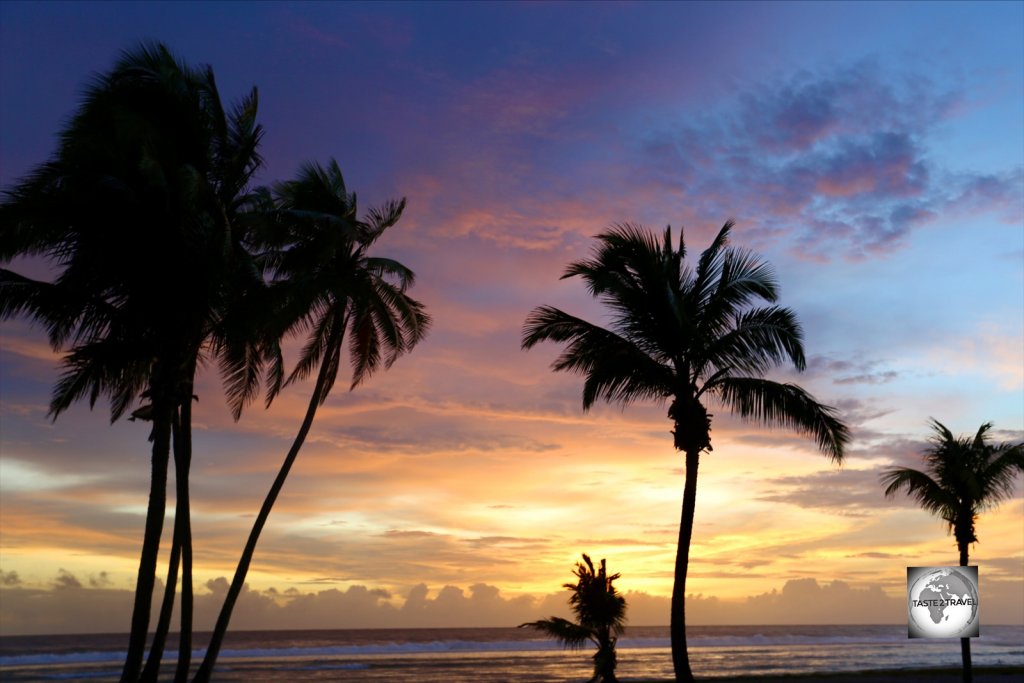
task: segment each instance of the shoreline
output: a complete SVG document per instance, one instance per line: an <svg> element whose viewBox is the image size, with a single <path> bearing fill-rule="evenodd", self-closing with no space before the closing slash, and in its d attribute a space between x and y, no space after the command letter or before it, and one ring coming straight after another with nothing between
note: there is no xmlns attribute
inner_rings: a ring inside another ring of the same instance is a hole
<svg viewBox="0 0 1024 683"><path fill-rule="evenodd" d="M727 676L695 676L697 683L962 683L961 668L945 666L935 668L885 669L793 674L751 674ZM43 665L0 667L0 678L13 682L37 683L41 672L62 672L61 678L72 683L85 683L92 681L115 683L118 677L117 670L106 671L109 667L94 664L79 667ZM1024 679L1024 666L985 666L973 668L973 683L1015 683ZM294 680L289 673L296 670L294 666L272 667L260 670L254 680L271 681ZM356 666L349 671L330 667L331 678L315 678L317 680L359 681L365 672L363 667ZM618 672L620 683L676 683L672 677L634 677L625 672ZM224 669L218 679L228 682L253 681L253 671L234 671L230 665ZM528 680L549 683L572 683L585 680L577 675L545 677L527 675ZM421 676L413 675L415 666L396 677L381 679L391 681L419 680ZM421 679L432 682L447 680L434 674ZM508 683L514 683L519 677L499 679ZM500 680L490 675L478 680L493 681ZM457 681L473 680L462 676Z"/></svg>
<svg viewBox="0 0 1024 683"><path fill-rule="evenodd" d="M717 677L704 677L695 674L696 680L711 683L854 683L862 681L870 683L961 683L963 679L961 668L942 667L931 669L888 669L827 673L816 673L781 675L772 674ZM973 668L973 683L1008 683L1024 680L1024 667L1004 666L990 666ZM637 679L626 676L619 678L624 683L674 683L674 679L668 678L653 679L649 678Z"/></svg>

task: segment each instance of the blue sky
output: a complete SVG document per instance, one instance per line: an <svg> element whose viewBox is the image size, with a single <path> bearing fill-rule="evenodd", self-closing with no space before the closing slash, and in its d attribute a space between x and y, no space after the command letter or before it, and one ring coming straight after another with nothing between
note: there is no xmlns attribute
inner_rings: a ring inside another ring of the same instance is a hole
<svg viewBox="0 0 1024 683"><path fill-rule="evenodd" d="M963 434L991 419L1000 439L1020 441L1024 427L1024 3L88 3L0 3L0 183L5 189L50 154L87 81L140 40L162 40L189 63L210 63L226 99L259 87L265 163L260 183L289 178L303 161L337 159L364 206L405 195L407 214L378 247L417 271L416 291L436 320L430 336L413 354L351 395L337 390L324 409L261 544L249 597L287 608L286 591L363 599L369 621L429 589L429 600L465 590L465 622L511 623L560 586L581 551L606 558L656 622L668 593L682 479L662 406L579 410L579 380L547 371L557 349L518 350L522 321L533 307L548 303L599 321L602 312L576 281L558 281L564 265L587 254L593 236L614 222L682 226L695 255L729 216L738 219L734 242L762 253L778 270L783 304L795 309L805 328L809 367L797 381L842 412L855 431L851 456L838 472L804 439L716 414L715 450L702 469L691 577L694 592L748 606L751 620L778 620L789 608L758 597L784 587L836 581L896 601L863 618L898 622L902 568L957 559L941 524L904 501L883 499L876 481L880 467L916 463L932 416ZM0 513L0 567L7 583L0 611L1 630L61 630L73 602L127 594L137 560L147 480L144 426L108 422L105 409L76 408L52 425L44 411L58 366L40 331L14 320L0 334ZM296 428L308 387L297 387L267 411L255 405L235 425L223 405L214 372L201 378L194 491L197 573L216 595L217 578L230 573L250 520ZM982 520L976 556L1012 620L1024 604L1024 509L1018 497ZM53 602L30 625L18 599ZM111 606L110 624L128 620Z"/></svg>

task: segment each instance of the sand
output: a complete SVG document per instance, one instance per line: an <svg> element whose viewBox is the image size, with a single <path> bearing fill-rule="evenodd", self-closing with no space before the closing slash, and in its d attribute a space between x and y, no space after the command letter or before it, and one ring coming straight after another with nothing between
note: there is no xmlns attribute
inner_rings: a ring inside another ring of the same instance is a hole
<svg viewBox="0 0 1024 683"><path fill-rule="evenodd" d="M960 670L900 670L838 674L818 674L783 676L752 676L720 678L696 678L700 683L961 683L963 679ZM1021 683L1024 679L1024 668L976 669L973 679L974 683ZM622 683L672 683L671 679L642 681L631 681L627 678Z"/></svg>

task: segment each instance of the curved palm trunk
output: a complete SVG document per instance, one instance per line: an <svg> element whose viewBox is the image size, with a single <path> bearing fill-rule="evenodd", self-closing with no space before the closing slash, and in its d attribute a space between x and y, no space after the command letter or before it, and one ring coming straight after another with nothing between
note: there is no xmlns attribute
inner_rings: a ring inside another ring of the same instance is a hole
<svg viewBox="0 0 1024 683"><path fill-rule="evenodd" d="M671 603L670 634L673 664L677 683L691 683L694 679L689 663L687 647L685 616L685 588L688 569L689 549L692 535L695 507L697 474L700 450L691 450L686 453L686 466L684 490L674 576L674 583Z"/></svg>
<svg viewBox="0 0 1024 683"><path fill-rule="evenodd" d="M168 576L157 627L145 666L139 679L140 683L156 683L171 621L176 591L177 578L180 561L180 547L176 539L172 545L169 561ZM176 528L174 534L175 538L179 535Z"/></svg>
<svg viewBox="0 0 1024 683"><path fill-rule="evenodd" d="M970 644L970 638L961 638L961 649L962 661L963 683L971 683L973 678L972 673L972 668ZM963 542L959 543L960 566L969 566L968 557L968 543Z"/></svg>
<svg viewBox="0 0 1024 683"><path fill-rule="evenodd" d="M710 437L710 417L698 398L686 388L682 388L671 405L668 415L674 422L674 448L685 453L685 479L671 602L670 635L674 671L677 683L692 683L694 679L688 658L685 617L685 590L695 509L697 477L700 453L705 450L711 450Z"/></svg>
<svg viewBox="0 0 1024 683"><path fill-rule="evenodd" d="M143 543L137 579L127 654L120 679L122 683L135 683L139 676L144 656L149 625L152 597L155 585L156 568L165 513L167 476L170 452L171 429L173 406L166 398L156 395L153 404L153 413L151 469L151 483Z"/></svg>
<svg viewBox="0 0 1024 683"><path fill-rule="evenodd" d="M242 589L260 535L279 494L310 429L326 385L329 363L325 358L321 363L316 383L304 419L289 451L264 501L252 528L224 602L209 643L205 657L192 683L209 683L217 659L231 618L232 612ZM325 348L334 349L341 346L341 334L336 339L332 336Z"/></svg>
<svg viewBox="0 0 1024 683"><path fill-rule="evenodd" d="M192 650L193 596L192 555L192 545L190 513L189 473L192 453L191 442L191 411L192 381L186 387L180 408L180 444L175 442L176 494L177 498L175 532L181 556L182 587L178 657L175 678L175 683L185 683L188 679Z"/></svg>
<svg viewBox="0 0 1024 683"><path fill-rule="evenodd" d="M176 513L167 579L157 626L145 666L140 677L140 683L155 683L158 678L172 616L176 593L181 551L181 518L180 497L176 502ZM172 424L173 447L175 452L176 470L181 439L180 420L176 416Z"/></svg>
<svg viewBox="0 0 1024 683"><path fill-rule="evenodd" d="M172 433L176 483L176 505L174 529L168 569L168 576L157 626L146 663L139 679L140 683L155 683L158 679L171 622L176 594L179 566L182 571L182 598L178 664L175 680L187 680L187 674L191 661L191 629L193 609L190 512L190 500L188 483L191 455L191 382L189 382L184 401L176 406L172 414Z"/></svg>
<svg viewBox="0 0 1024 683"><path fill-rule="evenodd" d="M174 536L174 541L171 546L171 556L168 562L167 571L167 586L164 590L164 600L160 607L160 616L157 622L157 630L153 637L153 643L150 647L150 656L146 657L145 666L142 670L142 674L138 679L140 683L156 683L160 670L161 661L164 657L164 649L167 644L167 634L170 630L171 624L171 614L174 610L174 597L177 592L178 576L178 566L181 562L181 548L177 539L178 533L175 527Z"/></svg>

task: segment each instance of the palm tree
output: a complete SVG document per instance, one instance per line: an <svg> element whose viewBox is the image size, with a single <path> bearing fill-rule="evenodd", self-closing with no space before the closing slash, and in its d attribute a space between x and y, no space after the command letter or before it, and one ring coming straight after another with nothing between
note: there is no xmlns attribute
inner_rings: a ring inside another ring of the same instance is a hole
<svg viewBox="0 0 1024 683"><path fill-rule="evenodd" d="M304 379L319 368L305 417L254 523L220 613L203 662L194 679L196 683L209 681L263 528L312 425L318 407L327 400L340 368L346 333L352 373L350 391L381 367L387 368L424 338L431 321L422 304L405 293L414 282L414 273L396 260L369 256L366 251L389 228L398 223L404 208L404 201L388 202L382 208L371 209L364 220L358 220L356 196L347 192L340 169L333 159L325 169L315 164L304 165L296 181L279 184L274 193L284 231L277 239L272 288L279 295L280 334L309 333L297 365L285 382L281 356L274 361L268 404L285 384Z"/></svg>
<svg viewBox="0 0 1024 683"><path fill-rule="evenodd" d="M778 299L778 286L771 267L752 253L726 244L734 222L728 221L699 259L695 269L685 263L685 243L680 232L678 247L673 246L670 227L661 239L636 224L617 225L600 235L592 259L570 263L562 278L580 276L594 295L611 310L611 325L605 329L547 305L534 309L524 323L522 346L527 349L548 340L567 344L552 369L583 375L583 410L589 410L599 399L625 405L644 399L669 403L668 416L673 422L674 447L685 454L685 479L671 606L671 640L676 680L693 681L686 649L684 595L694 515L698 464L702 452L711 450L711 417L704 404L713 400L742 417L812 435L820 449L838 463L842 459L849 432L833 408L820 403L799 386L765 379L764 373L788 360L800 371L805 367L801 328L793 311L774 305L754 307L757 300L772 304Z"/></svg>
<svg viewBox="0 0 1024 683"><path fill-rule="evenodd" d="M957 437L943 424L932 418L930 423L933 433L930 446L923 454L926 472L904 467L891 468L883 472L881 479L887 497L892 497L901 490L917 501L921 507L942 519L954 536L959 552L959 565L969 566L969 545L977 542L976 521L981 512L993 509L1013 496L1015 480L1024 470L1024 444L990 444L987 439L992 423L982 424L973 438ZM968 683L972 680L970 638L960 638L963 667L963 680Z"/></svg>
<svg viewBox="0 0 1024 683"><path fill-rule="evenodd" d="M597 571L588 555L583 554L583 563L578 562L573 572L577 579L577 583L567 583L562 586L572 592L569 601L577 620L573 622L557 617L521 624L520 627L534 628L556 639L570 649L581 649L588 640L599 648L594 656L594 674L589 683L617 683L615 672L617 661L615 646L625 627L626 603L613 584L620 574L608 575L604 558L600 562L600 567Z"/></svg>
<svg viewBox="0 0 1024 683"><path fill-rule="evenodd" d="M262 130L255 124L256 90L229 112L223 110L211 69L194 69L176 59L165 46L154 43L125 52L109 73L97 77L86 91L82 105L62 133L56 155L10 190L0 211L0 260L33 255L47 258L57 270L54 282L34 281L7 270L0 271L0 319L25 314L44 324L54 350L68 350L49 410L54 418L78 399L87 398L93 406L100 396L109 396L113 422L139 401L147 404L133 414L152 420L151 484L123 682L138 679L146 642L164 512L173 423L188 418L194 375L203 355L215 355L230 386L257 375L258 357L242 330L243 314L229 312L229 303L256 298L262 282L249 259L240 229L231 218L244 207L244 190L260 162L255 152ZM189 550L187 471L190 448L175 448L178 478L175 544L181 545L183 600L179 668L187 668L191 645L191 558ZM251 390L232 399L237 413ZM187 439L189 425L182 423L181 434Z"/></svg>

